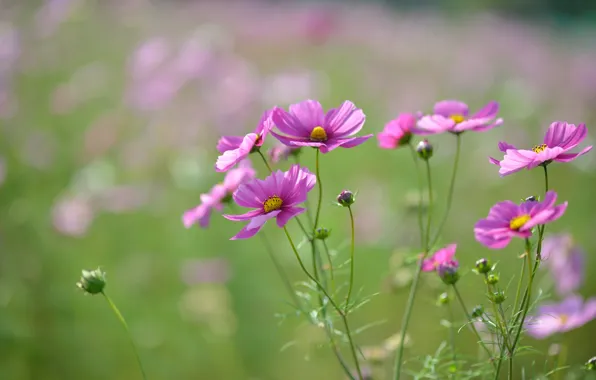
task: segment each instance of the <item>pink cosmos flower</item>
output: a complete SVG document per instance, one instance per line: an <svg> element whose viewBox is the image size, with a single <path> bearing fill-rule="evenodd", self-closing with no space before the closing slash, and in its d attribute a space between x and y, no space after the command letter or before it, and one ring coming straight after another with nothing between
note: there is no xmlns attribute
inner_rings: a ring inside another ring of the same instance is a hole
<svg viewBox="0 0 596 380"><path fill-rule="evenodd" d="M395 119L386 124L382 132L377 135L380 149L394 149L409 144L412 135L411 130L416 127L417 118L413 115L408 113L401 114Z"/></svg>
<svg viewBox="0 0 596 380"><path fill-rule="evenodd" d="M526 201L518 205L510 201L506 201L498 203L491 208L487 218L479 220L476 224L474 230L475 236L477 241L491 249L502 249L508 245L512 237L529 238L532 234L532 230L535 226L552 222L561 217L567 208L567 202L556 206L554 205L558 195L553 190L546 193L544 201Z"/></svg>
<svg viewBox="0 0 596 380"><path fill-rule="evenodd" d="M584 281L584 268L585 262L584 258L585 254L581 248L575 244L571 235L567 234L553 235L545 238L543 242L542 253L543 262L550 271L553 278L556 290L558 294L563 296L568 295L578 290Z"/></svg>
<svg viewBox="0 0 596 380"><path fill-rule="evenodd" d="M243 137L239 136L224 136L218 141L217 148L221 154L218 158L215 167L216 171L221 172L225 172L244 159L256 148L262 146L267 135L273 126L271 118L272 110L266 110L262 116L254 132L250 133Z"/></svg>
<svg viewBox="0 0 596 380"><path fill-rule="evenodd" d="M543 144L535 146L530 150L518 149L516 147L505 142L499 142L498 146L500 151L506 153L502 161L489 157L489 162L496 165L500 166L499 173L502 177L519 171L525 168L532 169L540 165L546 165L553 161L562 162L569 162L590 151L593 146L588 146L578 153L566 153L570 150L573 149L583 141L587 135L587 129L584 123L576 127L574 124L569 124L565 122L557 121L552 123L548 129L543 141Z"/></svg>
<svg viewBox="0 0 596 380"><path fill-rule="evenodd" d="M441 133L445 132L460 133L468 130L479 131L485 131L502 124L503 120L499 118L495 120L499 109L499 104L495 101L490 102L473 115L469 116L469 108L465 103L455 100L444 100L435 104L433 114L422 117L418 122L416 128L411 129L414 134L425 135Z"/></svg>
<svg viewBox="0 0 596 380"><path fill-rule="evenodd" d="M590 298L584 303L581 296L574 295L569 297L559 304L550 304L539 307L537 316L531 317L526 324L528 334L537 339L544 339L551 335L558 333L563 333L580 327L588 323L596 318L596 298Z"/></svg>
<svg viewBox="0 0 596 380"><path fill-rule="evenodd" d="M200 195L201 204L187 211L183 215L183 222L186 228L188 228L197 223L203 228L208 227L211 214L214 209L221 212L224 204L238 188L241 184L249 181L255 177L255 170L253 169L249 160L245 160L240 163L238 167L227 172L225 177L223 183L217 184L208 193Z"/></svg>
<svg viewBox="0 0 596 380"><path fill-rule="evenodd" d="M307 210L296 205L306 201L308 192L313 188L316 182L316 176L298 165L292 165L287 172L276 171L263 180L257 179L241 185L233 195L234 200L239 206L254 208L253 210L241 215L223 215L228 219L234 221L250 221L247 225L235 236L231 240L250 238L256 234L269 219L276 218L277 226L282 227L293 217L302 213Z"/></svg>
<svg viewBox="0 0 596 380"><path fill-rule="evenodd" d="M453 259L457 248L457 244L451 244L435 252L432 257L424 260L422 266L422 271L428 272L436 270L441 264L448 263L453 263L457 266L457 261Z"/></svg>
<svg viewBox="0 0 596 380"><path fill-rule="evenodd" d="M356 108L352 102L348 101L343 102L338 108L332 109L325 113L320 103L313 100L308 100L289 106L289 113L277 106L274 110L271 118L279 130L287 136L271 132L279 141L288 146L308 146L320 149L321 153L327 153L339 147L350 148L360 145L373 136L373 134L360 137L351 137L361 130L365 121L365 116L361 109Z"/></svg>

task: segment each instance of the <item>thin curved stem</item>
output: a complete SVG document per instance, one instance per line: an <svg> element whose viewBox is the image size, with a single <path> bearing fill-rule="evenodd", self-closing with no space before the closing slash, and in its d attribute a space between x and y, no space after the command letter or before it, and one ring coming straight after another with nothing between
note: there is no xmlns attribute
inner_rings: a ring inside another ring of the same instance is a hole
<svg viewBox="0 0 596 380"><path fill-rule="evenodd" d="M316 171L316 178L318 186L319 194L319 195L316 212L315 217L315 221L313 227L313 231L316 231L319 221L323 195L323 185L321 181L320 174L320 169L319 160L320 150L316 149L315 167Z"/></svg>
<svg viewBox="0 0 596 380"><path fill-rule="evenodd" d="M259 149L255 151L260 155L260 156L268 169L272 174L273 171L268 161L261 151Z"/></svg>
<svg viewBox="0 0 596 380"><path fill-rule="evenodd" d="M512 313L516 313L516 310L518 310L519 297L521 293L521 290L523 279L525 276L525 274L526 260L523 260L522 263L521 270L518 283L515 300L514 302L514 306L512 310ZM525 253L528 254L530 253Z"/></svg>
<svg viewBox="0 0 596 380"><path fill-rule="evenodd" d="M424 260L428 254L429 240L429 234L432 212L432 186L430 169L430 165L426 159L429 200L427 214L427 231L422 248L424 252L421 257L412 283L402 322L400 339L396 354L394 368L394 379L399 380L401 375L401 370L403 355L405 339L411 316L414 302L416 294Z"/></svg>
<svg viewBox="0 0 596 380"><path fill-rule="evenodd" d="M131 334L127 323L125 319L113 301L102 291L101 293L104 297L108 303L114 313L123 326L128 336L134 352L143 379L148 379L145 372L137 349Z"/></svg>
<svg viewBox="0 0 596 380"><path fill-rule="evenodd" d="M323 240L323 245L326 256L328 261L330 276L332 293L336 292L335 291L335 285L334 274L333 263L331 255L329 249L325 240Z"/></svg>
<svg viewBox="0 0 596 380"><path fill-rule="evenodd" d="M352 210L350 206L348 206L351 224L351 238L350 261L350 273L348 293L347 293L345 306L344 313L348 314L349 304L350 300L353 289L354 277L354 263L355 241L355 227L354 218Z"/></svg>
<svg viewBox="0 0 596 380"><path fill-rule="evenodd" d="M352 338L347 317L343 311L332 298L321 284L313 275L309 273L305 266L287 229L284 225L284 231L301 269L302 269L306 276L312 280L317 286L322 293L326 296L330 303L342 319L345 329L351 351L358 375L360 380L364 380L360 367L355 345Z"/></svg>
<svg viewBox="0 0 596 380"><path fill-rule="evenodd" d="M462 308L467 319L469 325L476 336L481 346L485 350L489 357L489 359L492 359L492 354L485 344L477 330L465 304L462 297L457 288L455 284L452 284L453 288L457 298ZM496 363L492 362L493 365L496 369Z"/></svg>
<svg viewBox="0 0 596 380"><path fill-rule="evenodd" d="M431 225L433 204L432 189L431 170L429 161L425 160L427 171L428 195L428 204L426 232L425 242L424 249L427 255L430 250L431 246L430 241L430 231Z"/></svg>
<svg viewBox="0 0 596 380"><path fill-rule="evenodd" d="M435 235L431 241L430 245L432 248L437 241L448 218L452 204L453 199L455 182L457 174L459 164L461 148L461 134L456 134L456 149L454 165L452 173L450 185L448 194L447 199L447 204L444 216L437 230Z"/></svg>
<svg viewBox="0 0 596 380"><path fill-rule="evenodd" d="M409 145L413 160L415 164L415 168L417 176L418 184L418 202L417 213L418 225L420 237L420 245L423 249L424 245L424 230L422 216L422 200L423 196L422 189L422 176L420 171L417 152L415 151L415 147L410 143Z"/></svg>
<svg viewBox="0 0 596 380"><path fill-rule="evenodd" d="M448 302L446 306L447 306L449 319L449 336L450 344L452 352L452 357L454 364L456 363L457 359L456 349L455 338L455 327L454 329L455 319L454 314L452 309L451 302Z"/></svg>

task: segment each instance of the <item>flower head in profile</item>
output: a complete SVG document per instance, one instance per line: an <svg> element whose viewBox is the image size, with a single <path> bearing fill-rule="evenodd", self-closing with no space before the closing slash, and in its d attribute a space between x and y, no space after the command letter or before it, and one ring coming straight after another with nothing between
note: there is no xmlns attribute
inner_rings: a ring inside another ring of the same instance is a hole
<svg viewBox="0 0 596 380"><path fill-rule="evenodd" d="M201 204L187 211L183 215L183 222L186 228L189 228L198 222L200 227L204 228L208 227L212 211L215 210L221 212L223 209L224 203L231 199L232 195L242 183L246 182L254 178L255 174L255 170L253 169L249 160L245 160L240 163L238 167L227 172L225 177L223 183L217 184L207 193L200 195Z"/></svg>
<svg viewBox="0 0 596 380"><path fill-rule="evenodd" d="M428 272L437 270L437 269L441 264L450 263L455 263L457 266L457 262L454 258L457 248L457 244L451 244L437 251L429 258L424 260L422 266L422 271Z"/></svg>
<svg viewBox="0 0 596 380"><path fill-rule="evenodd" d="M567 234L553 235L544 239L542 249L542 255L543 261L546 265L545 267L549 269L554 280L556 290L558 294L563 296L568 295L578 290L584 281L584 253L580 247L575 244L571 235Z"/></svg>
<svg viewBox="0 0 596 380"><path fill-rule="evenodd" d="M544 339L554 334L566 332L580 327L588 323L596 318L596 298L592 298L584 302L581 296L573 295L558 304L547 304L539 307L537 315L529 318L526 326L528 334L537 339Z"/></svg>
<svg viewBox="0 0 596 380"><path fill-rule="evenodd" d="M541 165L547 165L553 161L560 162L569 162L590 151L593 146L589 146L577 153L568 153L568 151L573 149L579 145L587 136L587 129L584 123L577 126L565 122L557 121L551 124L543 140L543 144L534 146L532 149L518 149L514 146L505 142L499 142L498 146L500 151L505 153L503 160L500 161L489 156L489 162L500 167L499 173L502 177L519 171L523 169L532 169Z"/></svg>
<svg viewBox="0 0 596 380"><path fill-rule="evenodd" d="M444 132L461 133L468 130L477 131L485 131L500 125L503 123L501 118L496 119L499 109L499 104L495 101L491 101L474 114L470 115L468 105L462 102L455 100L444 100L435 104L432 115L423 116L418 122L416 128L411 129L414 134L423 135L435 134Z"/></svg>
<svg viewBox="0 0 596 380"><path fill-rule="evenodd" d="M270 159L273 164L276 164L282 161L288 160L289 156L297 156L300 154L302 147L294 147L283 145L277 145L269 150L268 154Z"/></svg>
<svg viewBox="0 0 596 380"><path fill-rule="evenodd" d="M395 119L386 124L382 132L377 135L379 147L383 149L395 149L409 144L412 134L412 130L416 125L417 119L413 114L407 113L402 113Z"/></svg>
<svg viewBox="0 0 596 380"><path fill-rule="evenodd" d="M567 208L567 202L554 206L558 195L553 191L547 191L544 201L540 202L535 200L526 201L518 205L511 201L506 201L500 202L493 206L490 210L487 218L479 220L476 224L474 230L475 236L477 241L491 249L501 249L507 246L513 237L528 238L532 235L532 230L535 226L552 222L561 217Z"/></svg>
<svg viewBox="0 0 596 380"><path fill-rule="evenodd" d="M237 234L231 240L251 238L263 227L267 220L275 218L278 226L283 228L292 217L302 214L306 209L296 206L306 201L308 192L313 188L316 182L316 176L298 165L294 165L286 172L276 171L263 180L255 179L250 182L241 185L233 195L234 201L241 206L255 209L241 215L223 215L228 219L234 221L248 221L247 225Z"/></svg>
<svg viewBox="0 0 596 380"><path fill-rule="evenodd" d="M221 172L226 172L248 156L252 152L262 146L273 125L271 118L272 110L267 110L262 116L254 132L250 133L243 137L239 136L224 136L218 141L217 148L221 154L218 158L215 167L216 171Z"/></svg>
<svg viewBox="0 0 596 380"><path fill-rule="evenodd" d="M271 132L280 142L286 145L295 147L302 146L308 146L320 149L321 153L327 153L339 147L350 148L360 145L369 139L372 135L357 137L352 136L362 129L365 120L365 116L361 109L356 108L352 102L348 101L343 102L338 108L332 109L325 113L320 103L313 100L307 100L290 106L288 112L281 108L275 108L272 115L272 119L276 127L286 135L281 135L275 132Z"/></svg>

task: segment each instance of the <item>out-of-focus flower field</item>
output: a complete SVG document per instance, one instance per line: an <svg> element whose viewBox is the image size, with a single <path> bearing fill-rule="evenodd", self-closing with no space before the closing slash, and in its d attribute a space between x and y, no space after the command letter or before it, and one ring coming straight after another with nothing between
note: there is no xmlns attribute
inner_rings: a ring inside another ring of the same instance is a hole
<svg viewBox="0 0 596 380"><path fill-rule="evenodd" d="M173 2L54 0L35 5L31 2L0 1L0 379L64 380L69 379L136 379L140 375L123 329L102 299L83 295L74 285L82 268L102 267L107 273L107 290L126 316L150 379L344 379L321 330L293 316L288 297L259 239L229 241L241 227L214 212L208 229L183 227L182 213L200 203L199 196L224 178L214 171L217 139L223 134L244 135L254 129L264 109L316 98L328 109L349 98L368 116L362 133L377 133L400 112L430 111L437 99L462 99L476 109L493 99L499 101L504 125L486 133L466 134L454 204L442 243L458 242L458 257L464 270L484 255L497 262L502 279L517 276L521 241L502 251L489 251L474 240L473 226L497 200L522 199L543 190L543 174L537 170L502 178L487 156L499 156L498 140L529 147L539 144L548 125L555 120L587 124L589 135L584 145L593 145L596 134L596 29L580 26L565 29L549 23L531 23L489 13L440 14L429 10L401 12L380 5L178 1ZM358 341L379 379L384 379L372 356L394 355L382 343L398 333L413 269L403 263L418 241L416 175L408 150L381 151L373 138L357 149L341 149L322 158L321 169L327 196L323 201L322 225L333 230L328 243L337 256L347 255L349 224L345 211L332 205L336 194L346 188L356 191L356 289L362 297L378 293L351 317ZM573 233L573 241L584 250L586 279L579 293L587 297L596 294L594 262L596 155L588 154L570 164L549 166L550 183L571 206L560 221L548 227L548 233ZM446 336L435 301L442 284L429 278L422 283L409 336L406 366L421 366L415 357L434 352ZM451 136L433 137L436 198L443 209L455 146ZM570 364L580 364L595 354L596 321L564 335ZM305 280L281 231L270 223L265 229L274 242L276 255L295 281ZM459 286L471 304L484 302L484 292L472 275L464 275ZM545 365L528 353L515 363L529 374ZM459 349L472 356L477 352L474 337L462 328ZM546 353L553 341L527 339L522 342ZM542 270L538 281L543 289L553 289L548 272ZM304 150L301 161L313 168L314 150ZM260 176L268 173L260 161L253 162Z"/></svg>

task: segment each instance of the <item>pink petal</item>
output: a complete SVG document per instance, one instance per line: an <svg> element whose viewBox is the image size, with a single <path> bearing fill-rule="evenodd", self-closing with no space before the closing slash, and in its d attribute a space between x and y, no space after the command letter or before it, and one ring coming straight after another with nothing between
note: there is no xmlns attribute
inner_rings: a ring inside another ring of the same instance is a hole
<svg viewBox="0 0 596 380"><path fill-rule="evenodd" d="M499 110L499 103L495 101L491 101L488 103L471 117L471 118L475 119L482 118L491 118L491 119L495 118Z"/></svg>
<svg viewBox="0 0 596 380"><path fill-rule="evenodd" d="M468 106L464 103L460 101L454 100L443 100L435 104L433 112L435 114L443 116L447 118L453 115L457 115L468 116L469 111Z"/></svg>
<svg viewBox="0 0 596 380"><path fill-rule="evenodd" d="M258 210L253 210L248 212L244 214L236 215L227 214L222 216L225 218L232 221L240 221L251 220L258 217L262 215L264 215L264 211L261 209L256 209Z"/></svg>
<svg viewBox="0 0 596 380"><path fill-rule="evenodd" d="M339 108L330 110L325 117L325 126L333 137L341 137L350 136L361 130L365 121L365 116L362 110L357 108L351 101L344 101Z"/></svg>
<svg viewBox="0 0 596 380"><path fill-rule="evenodd" d="M229 150L233 150L239 148L242 142L244 137L240 136L224 136L219 139L219 140L217 144L217 149L220 153L224 154L223 153Z"/></svg>
<svg viewBox="0 0 596 380"><path fill-rule="evenodd" d="M310 134L315 127L324 125L325 114L321 105L318 101L312 100L307 100L296 104L292 104L289 108L289 112L299 121L300 125L299 127L295 126L294 128L299 131L305 131L310 137Z"/></svg>
<svg viewBox="0 0 596 380"><path fill-rule="evenodd" d="M565 153L559 154L555 159L554 157L554 161L561 162L569 162L574 160L578 157L592 150L592 146L588 146L578 153Z"/></svg>
<svg viewBox="0 0 596 380"><path fill-rule="evenodd" d="M247 157L250 152L254 146L255 140L256 142L258 135L251 133L245 136L239 148L234 150L228 150L218 157L215 167L217 172L226 172L238 163Z"/></svg>
<svg viewBox="0 0 596 380"><path fill-rule="evenodd" d="M287 112L281 108L277 107L272 111L272 120L275 125L281 132L292 136L309 137L312 129L307 129L302 125L300 120L296 116L291 113ZM285 144L280 138L278 134L274 134L281 142Z"/></svg>
<svg viewBox="0 0 596 380"><path fill-rule="evenodd" d="M277 216L277 224L280 228L284 227L289 220L293 217L301 214L305 212L306 210L305 208L295 207L287 207L289 208L284 208L281 213Z"/></svg>

